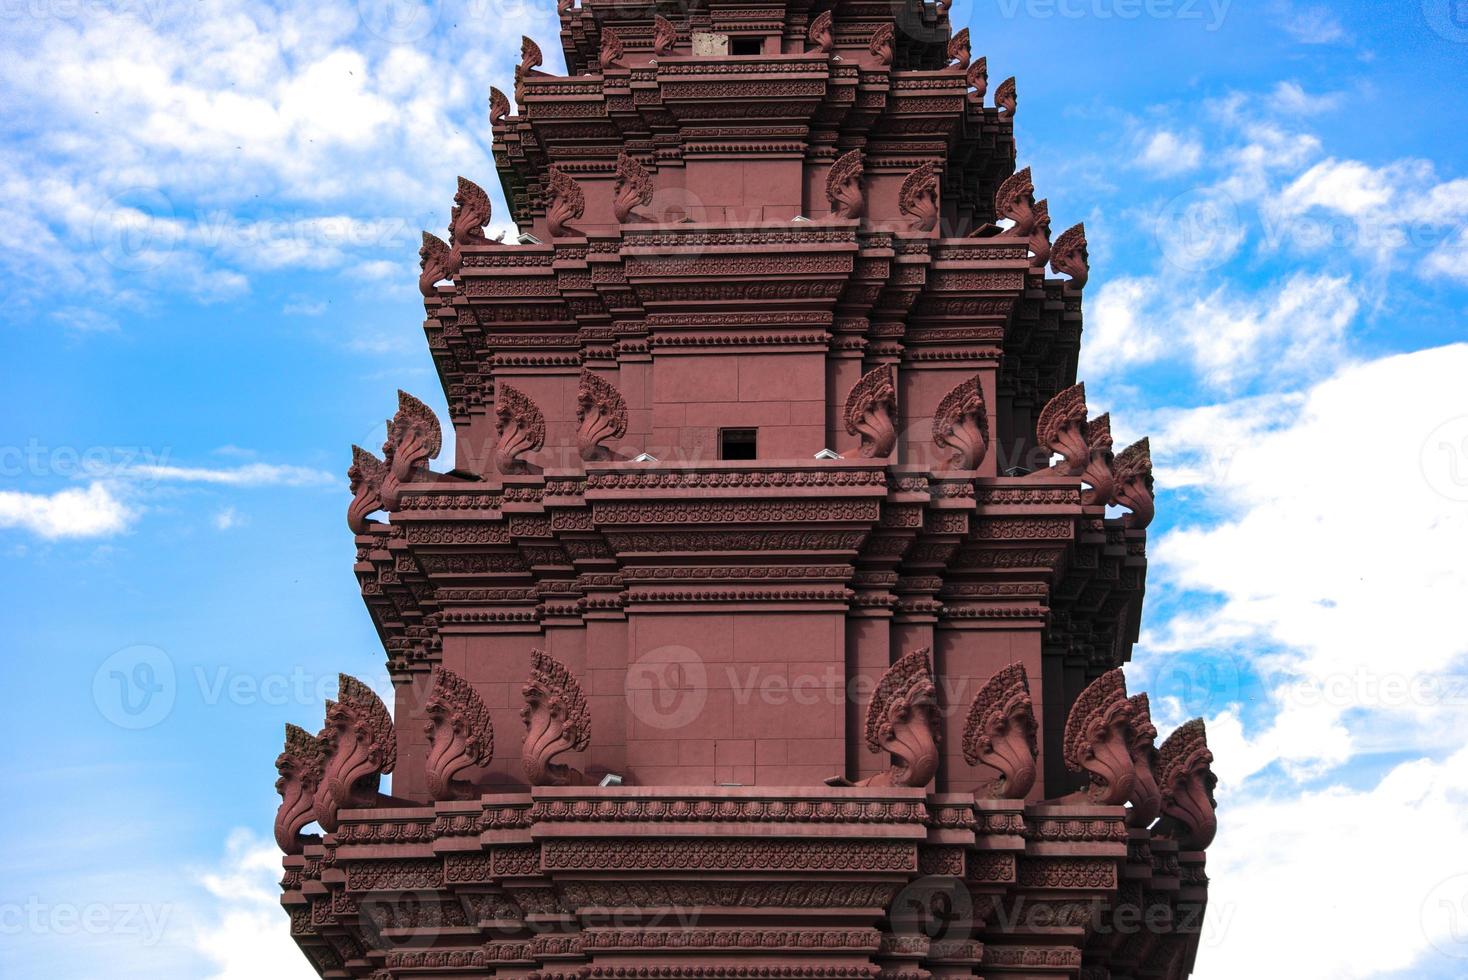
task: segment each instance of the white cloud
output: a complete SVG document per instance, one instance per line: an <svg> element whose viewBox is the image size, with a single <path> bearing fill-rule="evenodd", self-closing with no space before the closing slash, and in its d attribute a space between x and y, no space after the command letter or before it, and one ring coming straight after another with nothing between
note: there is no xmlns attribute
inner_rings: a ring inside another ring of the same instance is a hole
<svg viewBox="0 0 1468 980"><path fill-rule="evenodd" d="M116 471L117 476L149 480L234 486L287 486L291 487L314 486L329 486L340 482L335 476L322 470L299 466L259 463L253 463L233 468L188 467L163 464L142 464L125 467Z"/></svg>
<svg viewBox="0 0 1468 980"><path fill-rule="evenodd" d="M1203 147L1197 140L1189 137L1181 137L1167 130L1159 130L1146 140L1137 159L1138 165L1161 176L1172 176L1192 171L1198 167L1203 157Z"/></svg>
<svg viewBox="0 0 1468 980"><path fill-rule="evenodd" d="M1323 5L1314 5L1303 8L1293 8L1286 4L1283 15L1283 25L1286 31L1302 43L1313 45L1331 44L1349 41L1351 37L1330 7Z"/></svg>
<svg viewBox="0 0 1468 980"><path fill-rule="evenodd" d="M1277 114L1300 116L1315 115L1333 110L1341 105L1343 98L1340 93L1329 93L1321 95L1310 95L1298 82L1286 81L1278 84L1268 98L1268 105L1271 111Z"/></svg>
<svg viewBox="0 0 1468 980"><path fill-rule="evenodd" d="M0 527L22 529L48 539L103 537L124 532L136 515L135 511L121 500L104 483L94 482L85 489L71 488L50 495L0 490Z"/></svg>
<svg viewBox="0 0 1468 980"><path fill-rule="evenodd" d="M265 976L277 980L314 980L315 973L289 935L288 920L279 903L280 852L273 842L263 842L246 831L236 830L227 841L226 856L218 868L202 875L202 882L217 906L201 917L190 938L190 945L212 965L205 980L257 980Z"/></svg>
<svg viewBox="0 0 1468 980"><path fill-rule="evenodd" d="M231 506L216 512L212 520L216 530L227 531L247 523L247 519Z"/></svg>

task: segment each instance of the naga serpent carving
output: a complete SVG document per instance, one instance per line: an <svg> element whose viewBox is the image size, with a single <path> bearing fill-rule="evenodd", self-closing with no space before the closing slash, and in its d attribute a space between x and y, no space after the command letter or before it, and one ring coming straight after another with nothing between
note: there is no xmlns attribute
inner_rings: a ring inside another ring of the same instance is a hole
<svg viewBox="0 0 1468 980"><path fill-rule="evenodd" d="M388 710L376 693L356 678L341 673L337 701L327 701L326 726L319 736L324 759L321 778L314 796L313 814L324 830L331 833L338 828L338 812L341 808L371 806L379 800L378 787L380 776L393 771L397 749L396 737Z"/></svg>
<svg viewBox="0 0 1468 980"><path fill-rule="evenodd" d="M424 403L404 391L399 390L399 408L388 424L388 435L383 447L386 471L382 479L380 497L383 507L389 510L396 509L402 484L423 480L429 477L428 461L438 456L442 446L442 433L436 416Z"/></svg>
<svg viewBox="0 0 1468 980"><path fill-rule="evenodd" d="M1004 237L1028 239L1034 228L1035 220L1035 192L1030 168L1026 167L1012 175L1002 182L996 193L995 200L995 213L1014 222L1013 226L1003 233Z"/></svg>
<svg viewBox="0 0 1468 980"><path fill-rule="evenodd" d="M1028 475L1029 480L1056 477L1081 477L1090 461L1090 449L1086 440L1086 422L1087 412L1084 383L1079 383L1056 394L1042 410L1036 426L1037 444L1050 454L1058 454L1063 458L1053 466L1038 469Z"/></svg>
<svg viewBox="0 0 1468 980"><path fill-rule="evenodd" d="M1030 267L1042 271L1051 259L1051 220L1049 210L1048 199L1043 199L1035 203L1033 229L1030 234L1027 245L1031 253Z"/></svg>
<svg viewBox="0 0 1468 980"><path fill-rule="evenodd" d="M473 787L458 781L468 768L489 766L494 750L494 732L489 710L469 683L457 674L439 665L433 669L433 685L424 706L427 721L425 730L429 743L425 767L428 789L432 799L438 801L473 798Z"/></svg>
<svg viewBox="0 0 1468 980"><path fill-rule="evenodd" d="M1149 526L1155 515L1154 483L1149 438L1143 438L1117 455L1115 459L1114 495L1113 504L1130 509L1131 513L1124 516L1126 527L1143 531Z"/></svg>
<svg viewBox="0 0 1468 980"><path fill-rule="evenodd" d="M457 253L465 246L490 244L483 230L491 218L491 202L486 192L478 184L459 175L449 229L450 243Z"/></svg>
<svg viewBox="0 0 1468 980"><path fill-rule="evenodd" d="M1017 111L1017 82L1015 77L1011 76L1000 84L995 94L995 107L1002 109L1001 118L1012 121Z"/></svg>
<svg viewBox="0 0 1468 980"><path fill-rule="evenodd" d="M420 272L419 283L420 291L425 299L434 298L437 293L436 284L447 279L452 279L458 270L455 255L448 244L428 231L423 231L419 254L420 262Z"/></svg>
<svg viewBox="0 0 1468 980"><path fill-rule="evenodd" d="M1084 289L1089 277L1089 256L1084 224L1080 223L1062 233L1054 242L1051 252L1051 267L1053 272L1070 276L1069 287L1078 290Z"/></svg>
<svg viewBox="0 0 1468 980"><path fill-rule="evenodd" d="M899 193L899 208L902 213L909 216L913 230L926 232L934 229L938 221L938 193L939 181L936 167L932 161L927 161L909 173L904 180Z"/></svg>
<svg viewBox="0 0 1468 980"><path fill-rule="evenodd" d="M989 77L986 57L981 57L971 62L965 77L966 87L973 90L968 96L970 102L982 107L988 91Z"/></svg>
<svg viewBox="0 0 1468 980"><path fill-rule="evenodd" d="M625 435L628 419L625 401L619 391L610 383L588 370L582 369L577 393L578 447L582 459L588 461L609 459L613 455L603 444L610 439L620 439Z"/></svg>
<svg viewBox="0 0 1468 980"><path fill-rule="evenodd" d="M997 672L977 693L970 708L963 735L963 752L965 760L971 766L983 764L998 770L1000 775L976 788L974 796L980 799L1024 799L1034 786L1037 776L1038 732L1026 671L1022 664L1014 663Z"/></svg>
<svg viewBox="0 0 1468 980"><path fill-rule="evenodd" d="M651 177L646 169L632 157L623 152L618 155L613 192L613 206L615 217L620 224L641 218L633 210L638 206L645 206L651 201L654 191Z"/></svg>
<svg viewBox="0 0 1468 980"><path fill-rule="evenodd" d="M989 443L989 431L986 407L979 378L975 377L959 385L947 394L938 406L933 419L932 438L942 457L936 468L940 471L970 471L978 468L986 456Z"/></svg>
<svg viewBox="0 0 1468 980"><path fill-rule="evenodd" d="M579 233L568 223L583 217L585 203L584 194L578 182L559 168L553 166L548 169L548 186L546 192L546 221L552 237L564 237Z"/></svg>
<svg viewBox="0 0 1468 980"><path fill-rule="evenodd" d="M1136 775L1136 786L1130 801L1132 805L1128 812L1127 825L1138 828L1147 828L1156 820L1160 812L1162 801L1156 775L1159 755L1155 742L1158 732L1150 717L1150 702L1146 692L1129 698L1133 712L1129 748Z"/></svg>
<svg viewBox="0 0 1468 980"><path fill-rule="evenodd" d="M861 438L860 448L844 456L868 459L889 457L897 444L897 396L890 365L883 365L867 373L853 385L844 406L844 420L847 433Z"/></svg>
<svg viewBox="0 0 1468 980"><path fill-rule="evenodd" d="M527 731L522 752L523 768L531 786L583 786L587 780L579 770L551 761L565 752L586 750L590 740L590 716L584 695L579 684L563 664L539 650L532 650L532 670L530 682L521 690L527 705L521 711Z"/></svg>
<svg viewBox="0 0 1468 980"><path fill-rule="evenodd" d="M1205 725L1201 718L1184 723L1163 743L1158 754L1162 820L1158 829L1162 834L1178 841L1182 848L1203 851L1212 843L1217 829L1216 802L1213 795L1217 780L1211 768L1213 756L1207 745Z"/></svg>
<svg viewBox="0 0 1468 980"><path fill-rule="evenodd" d="M970 65L971 56L970 33L968 28L963 28L951 37L947 47L947 59L951 67L955 67L959 70L966 70Z"/></svg>
<svg viewBox="0 0 1468 980"><path fill-rule="evenodd" d="M889 22L878 27L873 34L869 44L869 51L873 56L879 66L887 67L891 65L894 57L895 24Z"/></svg>
<svg viewBox="0 0 1468 980"><path fill-rule="evenodd" d="M1081 478L1090 487L1082 493L1082 502L1087 506L1107 505L1114 497L1114 455L1109 412L1085 423L1085 438L1089 451L1087 466Z"/></svg>
<svg viewBox="0 0 1468 980"><path fill-rule="evenodd" d="M834 49L834 38L832 22L832 13L829 9L819 15L811 22L807 34L807 41L813 45L812 53L831 54Z"/></svg>
<svg viewBox="0 0 1468 980"><path fill-rule="evenodd" d="M323 747L317 737L293 724L286 724L284 749L275 762L279 776L274 787L282 800L274 822L274 833L277 844L285 854L300 854L305 842L299 832L314 819L314 797L322 777Z"/></svg>
<svg viewBox="0 0 1468 980"><path fill-rule="evenodd" d="M355 535L365 534L372 523L369 519L370 514L383 508L381 493L387 467L385 463L370 452L354 444L352 448L353 460L347 472L353 498L348 508L347 525Z"/></svg>
<svg viewBox="0 0 1468 980"><path fill-rule="evenodd" d="M882 675L868 709L866 720L866 744L871 753L887 752L896 758L890 768L856 784L860 786L889 786L922 787L932 780L938 768L938 712L928 647L905 654Z"/></svg>
<svg viewBox="0 0 1468 980"><path fill-rule="evenodd" d="M865 214L865 202L862 179L865 172L861 150L851 150L839 157L832 165L828 173L826 184L826 195L834 217L841 219L859 219Z"/></svg>
<svg viewBox="0 0 1468 980"><path fill-rule="evenodd" d="M490 98L490 120L492 128L504 122L508 117L511 111L509 99L502 91L495 87L491 87Z"/></svg>
<svg viewBox="0 0 1468 980"><path fill-rule="evenodd" d="M616 31L610 27L602 27L601 32L600 44L598 58L599 65L603 71L614 67L618 68L625 67L621 62L625 49L624 44Z"/></svg>
<svg viewBox="0 0 1468 980"><path fill-rule="evenodd" d="M1132 798L1136 788L1136 775L1130 751L1133 708L1127 697L1124 676L1119 668L1104 674L1085 688L1072 707L1064 731L1064 762L1070 771L1089 775L1089 789L1077 794L1099 805L1120 806Z"/></svg>
<svg viewBox="0 0 1468 980"><path fill-rule="evenodd" d="M654 19L654 57L672 53L677 42L678 34L675 25L660 14L655 14Z"/></svg>
<svg viewBox="0 0 1468 980"><path fill-rule="evenodd" d="M500 437L495 452L496 469L506 475L528 472L528 465L521 459L525 454L538 451L543 447L545 435L545 424L542 412L528 397L510 385L501 383L496 388L496 417Z"/></svg>

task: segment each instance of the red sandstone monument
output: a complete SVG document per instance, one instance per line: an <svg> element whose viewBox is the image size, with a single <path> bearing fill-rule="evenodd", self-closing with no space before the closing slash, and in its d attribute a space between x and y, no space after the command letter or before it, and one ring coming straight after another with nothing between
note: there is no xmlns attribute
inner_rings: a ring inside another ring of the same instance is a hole
<svg viewBox="0 0 1468 980"><path fill-rule="evenodd" d="M1146 694L1129 695L1123 675L1142 614L1153 478L1146 440L1114 454L1108 417L1091 417L1076 371L1088 261L1081 225L1056 236L1029 169L1015 171L1016 81L996 86L941 2L762 3L560 2L565 77L545 72L539 47L526 38L513 96L491 92L494 156L519 239L489 241L490 198L461 178L445 239L423 234L425 330L451 412L448 430L420 400L400 392L382 456L355 448L348 513L362 594L387 654L395 707L346 674L319 735L291 725L278 761L284 898L293 938L323 978L1178 978L1191 973L1207 897L1204 853L1215 831L1211 760L1201 722L1189 722L1158 747Z"/></svg>

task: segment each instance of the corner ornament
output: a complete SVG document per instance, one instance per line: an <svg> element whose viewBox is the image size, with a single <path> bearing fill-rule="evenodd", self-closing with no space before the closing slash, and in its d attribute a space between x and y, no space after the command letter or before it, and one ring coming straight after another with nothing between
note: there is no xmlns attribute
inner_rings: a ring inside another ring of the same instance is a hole
<svg viewBox="0 0 1468 980"><path fill-rule="evenodd" d="M590 740L590 715L582 689L565 665L539 650L532 650L532 670L530 680L522 691L526 704L521 713L527 730L522 752L522 763L527 779L532 786L577 786L586 784L585 775L573 768L552 761L565 752L586 750Z"/></svg>
<svg viewBox="0 0 1468 980"><path fill-rule="evenodd" d="M997 672L976 694L969 711L963 735L963 755L969 766L986 765L998 771L999 776L980 785L973 795L978 799L1024 799L1033 788L1037 778L1038 732L1026 671L1022 664L1014 663Z"/></svg>
<svg viewBox="0 0 1468 980"><path fill-rule="evenodd" d="M834 37L831 10L826 10L819 15L811 22L807 34L807 40L813 47L809 53L815 53L830 55L834 50Z"/></svg>
<svg viewBox="0 0 1468 980"><path fill-rule="evenodd" d="M1155 515L1154 483L1149 438L1144 438L1116 455L1115 459L1114 494L1113 503L1131 510L1124 518L1125 526L1135 530L1144 530L1149 526Z"/></svg>
<svg viewBox="0 0 1468 980"><path fill-rule="evenodd" d="M1127 817L1128 826L1144 829L1151 826L1160 814L1162 800L1156 776L1159 754L1155 744L1157 730L1150 717L1150 702L1146 692L1128 698L1133 711L1129 748L1137 779Z"/></svg>
<svg viewBox="0 0 1468 980"><path fill-rule="evenodd" d="M937 226L939 214L938 207L939 178L933 162L929 161L922 164L907 175L901 186L899 194L899 210L910 217L912 230L929 233Z"/></svg>
<svg viewBox="0 0 1468 980"><path fill-rule="evenodd" d="M878 27L873 34L869 43L869 52L875 60L877 65L883 67L890 67L894 59L895 26L891 21Z"/></svg>
<svg viewBox="0 0 1468 980"><path fill-rule="evenodd" d="M1002 110L1001 118L1012 122L1017 110L1017 80L1013 75L1001 83L995 94L995 106Z"/></svg>
<svg viewBox="0 0 1468 980"><path fill-rule="evenodd" d="M585 203L584 194L578 182L568 174L554 166L549 168L549 182L546 192L546 217L550 234L554 237L567 237L580 233L570 226L570 222L583 217Z"/></svg>
<svg viewBox="0 0 1468 980"><path fill-rule="evenodd" d="M510 114L511 110L509 99L502 91L495 87L491 87L490 96L490 120L492 129L504 123Z"/></svg>
<svg viewBox="0 0 1468 980"><path fill-rule="evenodd" d="M374 522L369 519L370 514L383 508L381 496L382 484L386 474L386 464L369 451L353 444L352 450L353 460L347 472L353 498L348 508L346 523L355 536L365 534Z"/></svg>
<svg viewBox="0 0 1468 980"><path fill-rule="evenodd" d="M1036 425L1037 444L1050 454L1062 456L1061 461L1028 474L1027 479L1042 479L1056 477L1081 477L1090 461L1090 449L1087 442L1087 410L1084 383L1079 383L1056 394L1042 410Z"/></svg>
<svg viewBox="0 0 1468 980"><path fill-rule="evenodd" d="M545 424L542 412L528 397L510 385L501 383L497 387L496 410L499 438L495 453L496 468L502 475L529 473L529 465L521 458L526 454L540 450L544 444Z"/></svg>
<svg viewBox="0 0 1468 980"><path fill-rule="evenodd" d="M844 154L833 163L828 173L826 184L826 194L834 218L850 220L861 218L865 212L865 201L862 180L864 173L864 164L861 150L855 149Z"/></svg>
<svg viewBox="0 0 1468 980"><path fill-rule="evenodd" d="M581 457L585 462L612 459L612 452L603 445L608 439L621 439L625 434L629 422L625 401L616 387L594 373L583 369L577 391L578 446Z"/></svg>
<svg viewBox="0 0 1468 980"><path fill-rule="evenodd" d="M441 666L434 666L432 687L424 708L428 720L424 729L429 741L425 768L429 793L435 802L474 798L473 786L459 779L468 768L488 766L494 756L494 733L490 712L472 686L459 675Z"/></svg>
<svg viewBox="0 0 1468 980"><path fill-rule="evenodd" d="M928 647L905 654L882 675L866 715L866 746L871 753L888 752L894 759L889 769L853 785L873 787L924 787L933 779L938 767L938 709ZM849 785L843 779L827 780L832 785Z"/></svg>
<svg viewBox="0 0 1468 980"><path fill-rule="evenodd" d="M654 57L661 56L672 53L677 42L678 34L675 25L660 14L654 14Z"/></svg>
<svg viewBox="0 0 1468 980"><path fill-rule="evenodd" d="M970 33L968 28L964 28L951 37L947 46L947 59L950 66L964 72L969 68L971 59Z"/></svg>
<svg viewBox="0 0 1468 980"><path fill-rule="evenodd" d="M339 826L338 813L341 808L371 806L379 800L378 787L381 775L392 772L396 761L397 745L396 736L388 710L377 694L356 678L341 673L337 701L327 701L326 726L318 737L324 760L321 779L314 795L313 810L316 821L329 833Z"/></svg>
<svg viewBox="0 0 1468 980"><path fill-rule="evenodd" d="M650 204L654 190L651 177L646 169L632 157L623 152L618 157L613 192L613 209L617 221L622 224L644 219L635 213L634 208Z"/></svg>
<svg viewBox="0 0 1468 980"><path fill-rule="evenodd" d="M979 378L976 376L951 390L939 404L934 415L932 427L932 439L942 457L935 469L941 472L965 472L978 469L986 456L989 443L989 431L986 407Z"/></svg>
<svg viewBox="0 0 1468 980"><path fill-rule="evenodd" d="M1027 243L1027 247L1031 253L1030 265L1032 269L1043 271L1050 259L1052 250L1051 241L1051 221L1048 200L1042 199L1034 204L1034 224Z"/></svg>
<svg viewBox="0 0 1468 980"><path fill-rule="evenodd" d="M423 231L419 254L420 262L419 289L425 300L434 298L437 294L437 283L452 279L458 270L455 255L449 245L441 239L429 232Z"/></svg>
<svg viewBox="0 0 1468 980"><path fill-rule="evenodd" d="M889 457L895 448L897 439L897 397L891 366L883 365L867 373L853 385L844 407L845 428L848 434L861 437L860 447L845 454L844 458L876 459Z"/></svg>
<svg viewBox="0 0 1468 980"><path fill-rule="evenodd" d="M1203 719L1195 719L1184 724L1165 741L1159 751L1159 767L1162 821L1158 828L1161 834L1176 840L1182 848L1199 851L1206 850L1215 837L1217 828L1215 790L1217 779L1211 768L1213 756L1207 745Z"/></svg>
<svg viewBox="0 0 1468 980"><path fill-rule="evenodd" d="M1109 412L1085 423L1085 439L1089 449L1088 463L1080 478L1090 487L1082 493L1082 503L1087 506L1098 506L1110 503L1115 493L1114 455Z"/></svg>
<svg viewBox="0 0 1468 980"><path fill-rule="evenodd" d="M299 832L314 819L314 797L322 777L323 747L317 737L293 724L286 724L284 748L275 763L279 777L274 785L282 800L274 822L274 835L279 848L286 854L301 854L305 841Z"/></svg>
<svg viewBox="0 0 1468 980"><path fill-rule="evenodd" d="M624 44L617 32L612 27L603 27L601 31L600 44L598 58L599 65L603 72L613 68L625 68L621 61L625 50Z"/></svg>
<svg viewBox="0 0 1468 980"><path fill-rule="evenodd" d="M383 507L389 510L396 509L402 485L426 479L429 475L428 461L439 455L442 444L442 433L436 416L424 403L400 389L398 412L387 422L388 434L383 447L386 471L382 479L380 497Z"/></svg>
<svg viewBox="0 0 1468 980"><path fill-rule="evenodd" d="M1051 258L1051 267L1053 272L1070 276L1068 287L1077 291L1083 290L1089 279L1089 258L1088 245L1085 234L1084 224L1080 223L1064 232L1057 238L1052 247Z"/></svg>
<svg viewBox="0 0 1468 980"><path fill-rule="evenodd" d="M987 57L981 57L971 62L965 77L965 87L974 90L967 94L969 102L982 108L987 94L989 79Z"/></svg>
<svg viewBox="0 0 1468 980"><path fill-rule="evenodd" d="M1072 706L1064 731L1064 763L1071 772L1088 774L1090 787L1077 795L1099 805L1121 806L1133 797L1136 787L1136 774L1130 751L1133 708L1127 697L1124 676L1119 668L1105 673L1085 689Z"/></svg>
<svg viewBox="0 0 1468 980"><path fill-rule="evenodd" d="M491 217L491 203L487 194L480 186L464 177L459 176L449 228L450 241L454 256L454 265L457 270L462 264L462 251L465 246L489 245L489 241L483 231Z"/></svg>

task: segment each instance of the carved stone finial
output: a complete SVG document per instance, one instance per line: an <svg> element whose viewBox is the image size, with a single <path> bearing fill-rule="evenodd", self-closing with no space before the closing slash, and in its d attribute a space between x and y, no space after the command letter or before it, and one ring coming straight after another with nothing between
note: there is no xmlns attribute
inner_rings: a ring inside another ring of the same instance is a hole
<svg viewBox="0 0 1468 980"><path fill-rule="evenodd" d="M614 185L613 209L618 223L626 223L636 219L633 208L646 205L651 201L654 191L651 177L646 169L632 157L623 152L618 155Z"/></svg>
<svg viewBox="0 0 1468 980"><path fill-rule="evenodd" d="M321 779L314 797L313 815L327 833L335 831L338 825L338 812L341 808L369 806L377 801L379 779L382 774L391 773L396 762L397 742L389 712L377 694L356 678L341 673L337 701L327 701L326 726L318 737L322 745L324 761Z"/></svg>
<svg viewBox="0 0 1468 980"><path fill-rule="evenodd" d="M442 432L436 415L422 401L399 389L397 411L388 424L387 438L383 446L386 470L380 489L380 498L383 506L389 510L396 509L401 485L421 479L427 475L429 460L436 458L442 448Z"/></svg>
<svg viewBox="0 0 1468 980"><path fill-rule="evenodd" d="M1080 223L1064 232L1057 238L1052 247L1051 267L1054 272L1071 276L1069 286L1076 290L1082 290L1088 281L1089 275L1089 256L1084 224Z"/></svg>
<svg viewBox="0 0 1468 980"><path fill-rule="evenodd" d="M285 854L300 854L304 843L299 832L314 819L314 796L322 778L323 748L317 737L295 725L286 724L284 748L275 763L279 776L274 787L282 800L274 822L275 840Z"/></svg>
<svg viewBox="0 0 1468 980"><path fill-rule="evenodd" d="M1087 772L1090 780L1089 798L1096 804L1118 806L1130 800L1135 790L1136 776L1130 753L1132 707L1128 699L1122 670L1116 669L1104 674L1085 689L1071 708L1064 731L1064 762L1072 772Z"/></svg>
<svg viewBox="0 0 1468 980"><path fill-rule="evenodd" d="M883 365L867 373L854 384L848 395L844 410L845 427L848 434L860 437L859 458L869 459L889 457L895 447L897 438L896 427L898 419L896 389L890 365Z"/></svg>
<svg viewBox="0 0 1468 980"><path fill-rule="evenodd" d="M989 81L987 57L980 57L971 63L965 77L966 87L973 90L968 97L970 102L982 107L987 93Z"/></svg>
<svg viewBox="0 0 1468 980"><path fill-rule="evenodd" d="M571 13L574 8L575 0L557 0L557 10L558 14L563 15Z"/></svg>
<svg viewBox="0 0 1468 980"><path fill-rule="evenodd" d="M455 263L455 257L448 244L430 232L424 231L419 254L421 271L419 281L420 291L425 299L436 297L437 291L436 283L447 279L452 279L458 270Z"/></svg>
<svg viewBox="0 0 1468 980"><path fill-rule="evenodd" d="M1126 527L1138 530L1146 530L1155 515L1154 485L1149 438L1144 438L1116 455L1114 466L1114 503L1131 511L1125 518Z"/></svg>
<svg viewBox="0 0 1468 980"><path fill-rule="evenodd" d="M1024 799L1033 787L1037 776L1037 728L1025 667L1016 662L996 673L977 693L970 708L963 735L963 756L969 765L987 765L999 771L1000 777L976 789L975 797L986 799Z"/></svg>
<svg viewBox="0 0 1468 980"><path fill-rule="evenodd" d="M1043 199L1035 203L1033 229L1030 234L1027 244L1031 253L1030 268L1041 270L1048 264L1051 254L1051 223L1048 200Z"/></svg>
<svg viewBox="0 0 1468 980"><path fill-rule="evenodd" d="M858 785L922 787L932 779L938 767L938 707L928 647L905 654L884 673L876 688L866 716L866 745L872 753L888 752L897 758L888 770L863 781Z"/></svg>
<svg viewBox="0 0 1468 980"><path fill-rule="evenodd" d="M1083 493L1083 502L1087 507L1109 504L1114 495L1114 455L1109 412L1087 422L1085 429L1085 438L1088 448L1088 462L1081 479L1091 487Z"/></svg>
<svg viewBox="0 0 1468 980"><path fill-rule="evenodd" d="M499 472L506 475L526 472L527 464L520 458L526 454L540 450L544 444L545 424L542 412L527 396L508 384L501 383L496 386L496 415L498 424L499 438L495 453L496 466Z"/></svg>
<svg viewBox="0 0 1468 980"><path fill-rule="evenodd" d="M1082 476L1089 461L1090 451L1086 439L1086 426L1087 410L1084 383L1079 383L1060 392L1049 401L1041 412L1036 428L1037 440L1040 446L1062 457L1062 461L1051 468L1038 471L1036 475Z"/></svg>
<svg viewBox="0 0 1468 980"><path fill-rule="evenodd" d="M811 23L808 29L807 40L813 47L813 53L830 54L834 51L834 37L832 12L828 10L818 15Z"/></svg>
<svg viewBox="0 0 1468 980"><path fill-rule="evenodd" d="M1178 841L1181 847L1192 850L1205 850L1213 841L1217 828L1215 790L1217 779L1211 768L1213 756L1207 745L1203 719L1195 719L1184 724L1163 743L1158 754L1158 764L1163 822L1158 829L1164 835Z"/></svg>
<svg viewBox="0 0 1468 980"><path fill-rule="evenodd" d="M603 445L607 440L624 437L628 422L625 400L617 388L591 371L582 369L577 395L578 443L581 459L588 461L609 459L612 453Z"/></svg>
<svg viewBox="0 0 1468 980"><path fill-rule="evenodd" d="M938 198L939 178L934 162L929 161L922 164L907 175L899 191L899 207L902 213L911 216L913 230L926 232L934 229L939 221Z"/></svg>
<svg viewBox="0 0 1468 980"><path fill-rule="evenodd" d="M833 163L828 173L826 184L826 194L834 217L842 219L859 219L865 214L865 200L862 179L864 175L863 155L859 149L854 149L844 154Z"/></svg>
<svg viewBox="0 0 1468 980"><path fill-rule="evenodd" d="M472 788L457 782L459 776L472 766L488 766L494 756L494 733L490 712L472 686L457 674L441 666L434 666L433 685L424 706L427 722L424 729L430 743L425 764L428 788L432 799L438 801L473 798Z"/></svg>
<svg viewBox="0 0 1468 980"><path fill-rule="evenodd" d="M528 36L522 36L521 55L521 60L516 69L517 80L530 71L542 65L543 61L543 54L537 43Z"/></svg>
<svg viewBox="0 0 1468 980"><path fill-rule="evenodd" d="M490 98L490 118L491 126L494 127L504 122L511 112L511 106L508 98L502 91L495 87L491 87Z"/></svg>
<svg viewBox="0 0 1468 980"><path fill-rule="evenodd" d="M1006 119L1013 120L1017 110L1017 84L1016 77L1012 76L1001 83L995 94L995 106L1005 111L1001 115Z"/></svg>
<svg viewBox="0 0 1468 980"><path fill-rule="evenodd" d="M936 468L940 471L973 471L981 465L986 455L989 442L989 430L986 407L979 378L976 376L956 387L945 396L936 409L932 426L933 442L944 456Z"/></svg>
<svg viewBox="0 0 1468 980"><path fill-rule="evenodd" d="M869 51L874 57L879 66L891 66L894 57L895 33L895 25L889 22L878 27L873 34L869 44Z"/></svg>
<svg viewBox="0 0 1468 980"><path fill-rule="evenodd" d="M1030 168L1026 167L1012 175L1002 182L995 195L995 212L1000 217L1012 220L1015 225L1005 233L1006 237L1028 239L1034 228L1035 220L1035 192Z"/></svg>
<svg viewBox="0 0 1468 980"><path fill-rule="evenodd" d="M669 54L673 51L678 39L678 34L675 25L664 17L659 14L654 16L654 56L660 56Z"/></svg>
<svg viewBox="0 0 1468 980"><path fill-rule="evenodd" d="M450 241L455 251L470 245L485 245L489 242L483 230L491 218L491 202L486 192L474 182L460 175L449 228Z"/></svg>
<svg viewBox="0 0 1468 980"><path fill-rule="evenodd" d="M625 51L624 45L618 33L612 27L602 27L601 32L598 60L602 71L615 67L626 67L620 63Z"/></svg>
<svg viewBox="0 0 1468 980"><path fill-rule="evenodd" d="M585 750L590 740L590 716L584 695L579 684L563 664L539 650L532 650L532 676L522 692L526 705L521 714L527 729L522 755L525 774L531 786L568 786L583 785L586 779L581 772L551 760L565 752Z"/></svg>
<svg viewBox="0 0 1468 980"><path fill-rule="evenodd" d="M347 524L354 534L364 534L373 522L368 519L368 515L383 508L381 492L387 469L386 464L369 451L353 444L352 450L353 460L347 472L353 498L348 508Z"/></svg>
<svg viewBox="0 0 1468 980"><path fill-rule="evenodd" d="M971 59L970 34L968 28L963 28L951 37L947 47L947 58L949 63L960 70L965 70L969 67Z"/></svg>
<svg viewBox="0 0 1468 980"><path fill-rule="evenodd" d="M1150 717L1150 702L1146 692L1128 698L1133 710L1129 748L1136 775L1136 786L1130 801L1132 805L1128 812L1127 822L1130 827L1148 828L1159 816L1161 805L1161 795L1156 778L1158 753L1155 743L1158 732Z"/></svg>
<svg viewBox="0 0 1468 980"><path fill-rule="evenodd" d="M563 237L579 233L568 224L583 217L585 203L584 194L578 182L567 173L554 166L548 169L548 177L546 219L552 237Z"/></svg>

